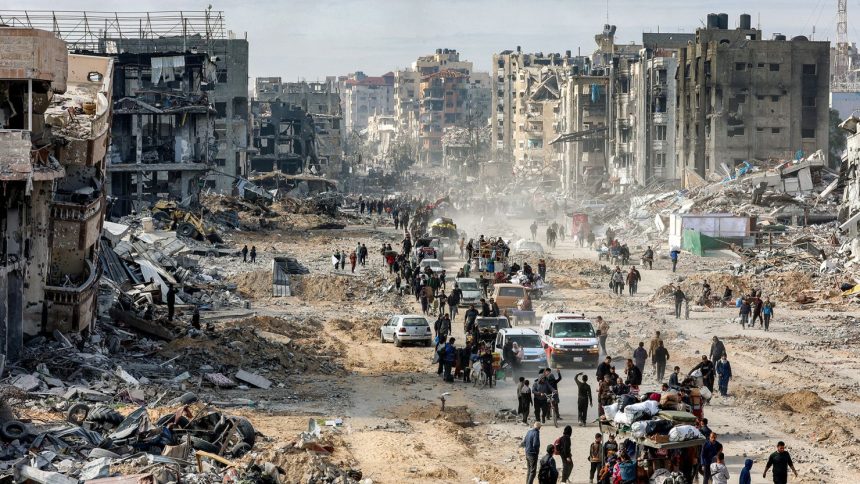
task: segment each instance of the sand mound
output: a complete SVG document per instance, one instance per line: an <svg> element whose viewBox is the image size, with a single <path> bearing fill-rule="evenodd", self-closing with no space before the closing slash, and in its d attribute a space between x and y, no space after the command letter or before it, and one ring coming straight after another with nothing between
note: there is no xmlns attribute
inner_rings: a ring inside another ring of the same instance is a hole
<svg viewBox="0 0 860 484"><path fill-rule="evenodd" d="M328 301L332 302L347 301L359 298L366 298L373 292L387 285L384 278L371 278L337 274L312 274L293 276L291 286L293 294L304 300L313 301Z"/></svg>
<svg viewBox="0 0 860 484"><path fill-rule="evenodd" d="M806 390L787 393L777 400L777 407L783 410L797 412L808 412L818 410L832 404L821 398L816 392Z"/></svg>
<svg viewBox="0 0 860 484"><path fill-rule="evenodd" d="M785 273L770 273L766 276L758 275L746 275L737 276L729 274L713 273L701 273L692 275L681 282L681 289L689 296L697 298L702 294L702 283L707 280L710 285L712 293L722 295L727 286L732 289L734 296L747 295L753 290L762 290L763 296L769 296L772 300L783 301L794 301L795 297L803 291L813 288L812 280L809 275L801 272L787 272ZM669 285L665 285L656 291L650 300L655 301L672 297Z"/></svg>
<svg viewBox="0 0 860 484"><path fill-rule="evenodd" d="M557 276L549 279L548 284L555 289L587 289L591 287L590 283L586 280L578 278L572 277Z"/></svg>
<svg viewBox="0 0 860 484"><path fill-rule="evenodd" d="M548 259L547 266L548 279L552 280L553 274L559 274L567 276L584 275L600 275L605 273L603 265L595 261L584 259Z"/></svg>
<svg viewBox="0 0 860 484"><path fill-rule="evenodd" d="M263 270L241 273L230 277L228 281L236 284L238 293L246 298L264 298L272 295L272 275L271 271Z"/></svg>

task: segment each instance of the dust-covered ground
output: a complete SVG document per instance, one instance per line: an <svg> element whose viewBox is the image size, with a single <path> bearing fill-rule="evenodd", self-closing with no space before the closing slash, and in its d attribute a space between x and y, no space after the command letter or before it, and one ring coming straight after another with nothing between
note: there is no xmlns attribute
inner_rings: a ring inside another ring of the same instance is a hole
<svg viewBox="0 0 860 484"><path fill-rule="evenodd" d="M259 254L255 266L236 260L218 260L223 272L250 301L251 320L219 319L215 324L225 328L250 327L294 339L302 349L294 354L304 365L284 364L289 371L277 369L275 348L247 349L252 358L273 358L273 389L241 392L259 400L258 407L243 411L268 439L262 451L277 457L280 443L306 428L308 418L344 419L334 438L332 460L357 469L374 482L522 482L526 463L519 445L527 427L497 417L498 411L515 407L515 382L506 381L491 389L440 381L431 362L432 348L399 347L379 341L379 326L392 314L420 311L413 297L395 294L392 276L385 273L379 249L386 241L399 250L401 235L381 220L374 225L348 226L343 230L329 230L234 234L234 245L255 244ZM766 459L778 440L785 440L802 478L793 482L854 482L860 470L858 370L860 366L860 330L856 324L857 311L832 298L802 307L791 295L809 286L809 274L790 274L753 279L730 276L732 260L694 258L683 253L678 273L671 274L667 259L657 260L654 270L642 270L643 281L636 296L614 296L607 287L608 280L594 252L576 247L569 239L547 254L550 289L543 300L535 303L539 313L580 309L592 318L600 314L612 324L608 348L614 358L628 358L639 341L646 341L659 329L671 355L669 366L679 365L685 373L708 351L712 335L723 338L734 372L729 398L714 397L705 412L724 447L733 482L747 456L755 460L753 483L770 482L761 476ZM739 327L735 308L692 308L689 321L675 319L665 285L680 279L688 294L699 295L700 281L708 279L716 293L729 284L737 291L761 288L778 302L770 332ZM456 223L472 237L500 235L515 239L527 233L530 221L454 216ZM292 298L271 297L271 257L285 254L298 259L311 273L294 278ZM597 427L593 423L584 428L574 426L574 482L588 482L586 451ZM334 250L351 250L362 242L369 248L368 266L334 271L329 260ZM562 423L575 423L575 370L562 370L561 405ZM283 462L300 467L306 454L282 453ZM542 431L542 443L552 443L562 430L549 426ZM655 375L646 369L644 389L656 389ZM450 273L463 262L451 257L445 261ZM454 324L455 336L462 341L462 324ZM442 411L440 396L446 392L446 411ZM592 407L588 418L595 419L598 412ZM289 481L301 482L299 471Z"/></svg>

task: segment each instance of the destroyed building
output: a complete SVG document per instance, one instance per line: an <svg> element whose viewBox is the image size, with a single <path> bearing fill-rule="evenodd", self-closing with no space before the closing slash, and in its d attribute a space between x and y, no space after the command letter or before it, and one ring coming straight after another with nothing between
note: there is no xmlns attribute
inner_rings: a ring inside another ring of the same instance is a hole
<svg viewBox="0 0 860 484"><path fill-rule="evenodd" d="M561 134L552 140L551 144L561 149L561 163L555 167L555 173L560 177L561 187L571 193L593 193L599 191L606 181L608 121L608 89L609 79L602 70L592 70L588 75L569 75L564 78L561 91L561 116L559 122Z"/></svg>
<svg viewBox="0 0 860 484"><path fill-rule="evenodd" d="M317 139L313 117L303 108L288 103L276 101L252 101L253 127L252 141L254 150L250 160L251 170L255 172L265 172L279 171L286 174L302 174L307 170L318 173L320 169L317 153Z"/></svg>
<svg viewBox="0 0 860 484"><path fill-rule="evenodd" d="M105 159L111 126L111 94L114 64L111 58L67 54L66 43L50 32L36 29L1 27L0 42L4 47L0 53L0 98L0 181L3 193L0 215L0 238L3 244L0 259L0 359L15 361L21 354L23 336L58 330L64 332L82 332L88 330L96 314L96 294L101 272L98 262L99 242L105 208Z"/></svg>
<svg viewBox="0 0 860 484"><path fill-rule="evenodd" d="M205 53L176 53L171 55L163 53L133 54L120 54L116 55L114 101L114 128L108 168L110 193L114 200L111 215L118 216L145 209L161 198L194 202L208 171L213 168L215 111L208 95L216 80L216 66Z"/></svg>
<svg viewBox="0 0 860 484"><path fill-rule="evenodd" d="M315 127L317 144L317 159L315 170L324 175L335 178L341 175L346 167L344 163L341 100L334 82L306 82L284 83L277 77L259 78L256 84L256 102L277 102L298 107L311 115Z"/></svg>
<svg viewBox="0 0 860 484"><path fill-rule="evenodd" d="M183 76L183 58L205 55L212 64L212 76L204 86L206 97L214 110L211 115L213 130L206 140L211 169L193 175L202 177L203 185L222 193L231 193L236 177L247 174L247 151L249 136L248 87L248 43L246 38L237 38L226 28L223 12L209 9L204 11L113 12L67 11L61 12L27 11L2 11L4 22L11 25L31 26L51 31L65 41L70 52L116 57L129 67L118 71L118 76L131 69L130 64L139 63L139 79L123 81L114 101L124 97L138 97L128 89L139 89L144 82L150 82L153 71L162 72L161 84L154 82L161 90ZM129 188L128 179L137 170L126 165L125 170L110 170L120 176L108 189L118 188L118 193L109 193L120 202L114 214L128 213L133 201L142 206L146 204L134 181ZM179 97L198 94L195 90L171 88ZM156 183L149 179L151 170L140 171L148 186ZM119 159L111 152L111 161L128 165L129 158ZM128 115L115 118L119 123L128 123ZM182 193L177 184L174 193L177 197ZM127 132L129 127L119 127L118 132ZM135 53L141 57L138 61L133 61ZM191 188L198 190L196 182ZM149 93L139 93L145 98ZM169 130L163 124L160 129Z"/></svg>
<svg viewBox="0 0 860 484"><path fill-rule="evenodd" d="M727 14L709 14L706 28L697 29L695 41L680 51L677 92L677 148L680 166L704 178L718 171L722 164L731 167L745 161L794 158L797 152L808 154L820 149L827 153L829 145L829 41L812 41L801 35L788 40L783 34L774 34L773 40L763 40L763 31L751 27L750 15L741 15L738 28L729 30Z"/></svg>
<svg viewBox="0 0 860 484"><path fill-rule="evenodd" d="M634 184L645 186L655 182L676 182L680 176L675 157L676 133L675 113L676 109L676 84L675 80L678 64L678 51L696 38L693 34L673 33L643 33L642 48L635 57L620 58L614 78L615 137L612 149L614 162L610 164L610 180L615 182L615 191L624 191L627 186Z"/></svg>
<svg viewBox="0 0 860 484"><path fill-rule="evenodd" d="M519 47L516 52L507 50L493 56L493 65L495 69L492 105L495 107L492 121L492 138L496 149L502 150L515 162L515 169L525 169L532 166L542 170L547 164L552 166L561 164L561 146L550 146L550 142L562 133L561 92L566 74L588 69L586 62L577 62L576 58L571 57L569 51L564 56L554 53L545 55L542 53L523 53ZM579 58L578 61L587 61L587 59Z"/></svg>

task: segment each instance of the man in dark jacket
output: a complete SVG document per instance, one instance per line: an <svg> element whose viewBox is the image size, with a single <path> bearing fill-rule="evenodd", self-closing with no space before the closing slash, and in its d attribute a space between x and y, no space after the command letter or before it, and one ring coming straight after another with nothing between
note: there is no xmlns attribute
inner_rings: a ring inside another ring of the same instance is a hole
<svg viewBox="0 0 860 484"><path fill-rule="evenodd" d="M540 445L540 432L541 424L539 421L534 423L533 428L527 432L521 444L524 448L527 462L527 475L526 484L532 484L537 474L537 468Z"/></svg>
<svg viewBox="0 0 860 484"><path fill-rule="evenodd" d="M458 307L462 297L462 291L459 287L459 285L455 283L454 287L451 293L448 297L448 303L451 320L455 320L458 311Z"/></svg>
<svg viewBox="0 0 860 484"><path fill-rule="evenodd" d="M454 345L456 339L452 337L444 347L443 351L444 353L439 357L443 358L444 381L449 382L453 382L454 380L452 373L452 368L456 362L457 350Z"/></svg>
<svg viewBox="0 0 860 484"><path fill-rule="evenodd" d="M726 349L724 343L715 335L712 340L712 344L710 348L709 355L711 361L719 361L723 354L726 354Z"/></svg>
<svg viewBox="0 0 860 484"><path fill-rule="evenodd" d="M562 468L561 481L564 483L568 482L573 469L572 454L572 443L571 439L572 433L572 427L568 425L564 428L562 436L558 440L557 452L561 458L562 464Z"/></svg>
<svg viewBox="0 0 860 484"><path fill-rule="evenodd" d="M589 377L581 372L575 375L575 379L578 389L578 418L581 426L586 426L587 413L588 407L593 405L592 395L590 386L587 382ZM565 477L563 481L567 480Z"/></svg>
<svg viewBox="0 0 860 484"><path fill-rule="evenodd" d="M596 373L596 377L598 382L603 381L605 375L610 374L611 362L611 356L606 356L603 362L598 365Z"/></svg>
<svg viewBox="0 0 860 484"><path fill-rule="evenodd" d="M549 398L553 391L551 386L547 382L543 372L540 372L538 379L534 384L532 388L532 392L535 406L534 410L535 420L544 424L549 412Z"/></svg>
<svg viewBox="0 0 860 484"><path fill-rule="evenodd" d="M539 484L556 484L559 475L554 458L554 452L555 448L553 444L549 444L546 449L547 453L541 458L538 470Z"/></svg>
<svg viewBox="0 0 860 484"><path fill-rule="evenodd" d="M638 387L642 382L642 374L638 367L634 363L632 359L627 359L626 376L625 384L633 387Z"/></svg>
<svg viewBox="0 0 860 484"><path fill-rule="evenodd" d="M700 467L703 474L703 484L710 484L711 480L711 463L713 463L716 457L722 450L722 444L717 441L717 433L711 432L708 440L702 447L699 462Z"/></svg>
<svg viewBox="0 0 860 484"><path fill-rule="evenodd" d="M464 315L464 327L466 334L471 333L475 322L475 320L478 316L478 312L473 303L469 308Z"/></svg>
<svg viewBox="0 0 860 484"><path fill-rule="evenodd" d="M482 298L481 301L482 308L480 314L483 317L489 317L491 313L491 310L489 305L486 301L486 300Z"/></svg>
<svg viewBox="0 0 860 484"><path fill-rule="evenodd" d="M686 296L680 286L677 286L673 293L675 305L675 315L676 319L680 318L681 314L682 304L686 300Z"/></svg>
<svg viewBox="0 0 860 484"><path fill-rule="evenodd" d="M689 372L692 373L697 370L700 370L702 375L704 385L713 393L713 389L715 377L715 368L713 362L709 361L707 356L703 355L702 357L702 361Z"/></svg>

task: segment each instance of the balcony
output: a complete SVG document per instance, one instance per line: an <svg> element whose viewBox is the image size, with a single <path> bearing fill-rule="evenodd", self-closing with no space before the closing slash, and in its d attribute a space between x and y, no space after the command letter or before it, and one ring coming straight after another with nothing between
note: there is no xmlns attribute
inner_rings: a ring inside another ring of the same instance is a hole
<svg viewBox="0 0 860 484"><path fill-rule="evenodd" d="M50 215L53 227L52 239L54 247L72 250L83 250L95 244L100 234L104 200L100 193L97 198L85 201L77 201L74 194L64 194L56 193L50 207Z"/></svg>
<svg viewBox="0 0 860 484"><path fill-rule="evenodd" d="M654 112L652 115L653 123L656 124L666 124L668 121L668 114L663 112Z"/></svg>
<svg viewBox="0 0 860 484"><path fill-rule="evenodd" d="M87 328L93 320L95 312L96 291L101 270L96 264L86 260L86 269L80 278L76 279L65 275L63 280L51 279L45 287L45 304L47 308L47 321L46 332L51 332L55 329L65 332L79 332Z"/></svg>
<svg viewBox="0 0 860 484"><path fill-rule="evenodd" d="M652 147L653 151L658 152L666 152L668 147L668 144L666 140L652 140Z"/></svg>

